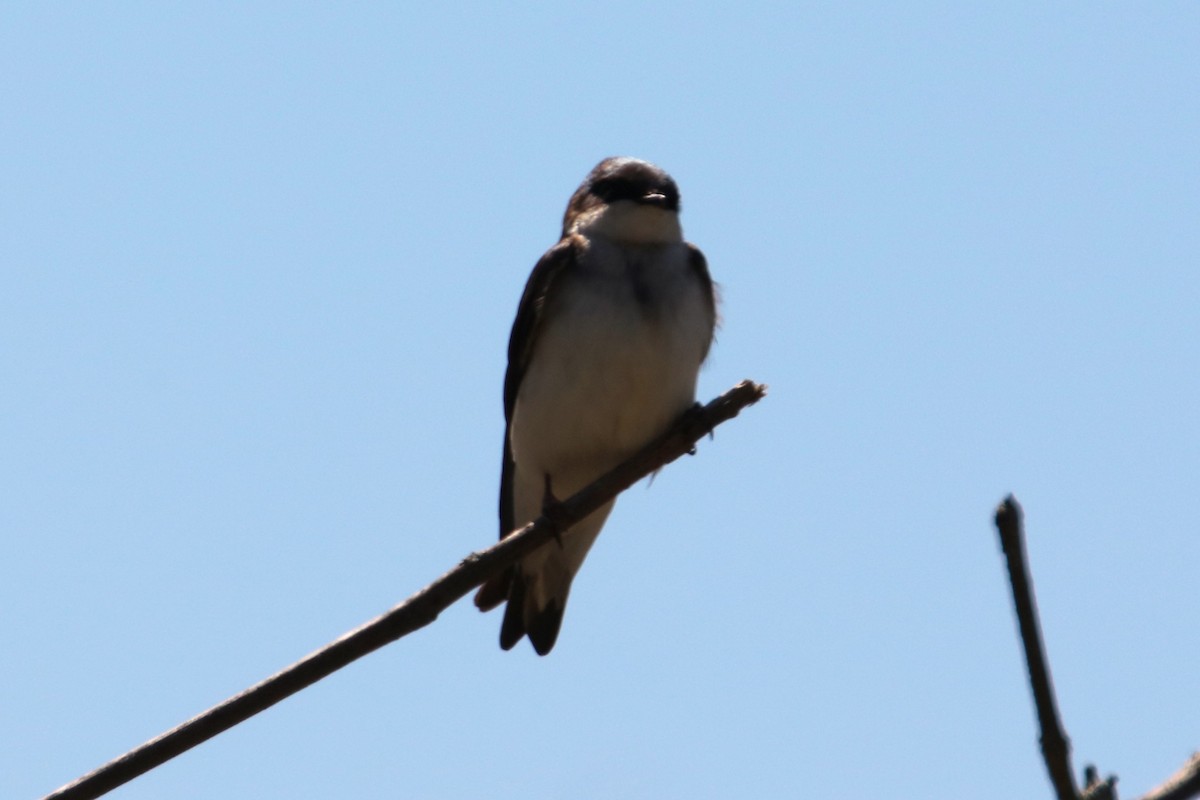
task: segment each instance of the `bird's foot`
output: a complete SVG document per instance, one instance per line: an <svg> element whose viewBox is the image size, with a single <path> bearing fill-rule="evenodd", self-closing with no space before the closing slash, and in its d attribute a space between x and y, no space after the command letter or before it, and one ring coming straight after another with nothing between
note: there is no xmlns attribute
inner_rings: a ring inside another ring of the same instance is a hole
<svg viewBox="0 0 1200 800"><path fill-rule="evenodd" d="M554 529L554 538L561 549L563 547L562 534L566 526L563 521L564 511L563 503L552 492L550 474L545 474L544 479L544 491L542 503L542 514Z"/></svg>
<svg viewBox="0 0 1200 800"><path fill-rule="evenodd" d="M706 432L711 440L713 437L713 427L709 425L704 417L703 411L704 405L696 401L692 406L683 412L678 419L677 426L682 430L689 431L696 427L702 427ZM688 451L688 455L695 455L697 451L694 445Z"/></svg>

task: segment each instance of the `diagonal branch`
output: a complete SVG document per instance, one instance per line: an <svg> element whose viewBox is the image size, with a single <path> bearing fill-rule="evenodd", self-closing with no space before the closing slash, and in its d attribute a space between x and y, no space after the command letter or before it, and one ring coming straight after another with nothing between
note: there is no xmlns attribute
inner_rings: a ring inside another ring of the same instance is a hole
<svg viewBox="0 0 1200 800"><path fill-rule="evenodd" d="M1008 569L1015 607L1041 732L1040 739L1041 749L1058 800L1076 800L1079 796L1070 762L1070 743L1063 729L1059 716L1041 635L1035 599L1027 567L1023 539L1021 507L1011 493L996 510L995 520Z"/></svg>
<svg viewBox="0 0 1200 800"><path fill-rule="evenodd" d="M705 406L699 406L682 416L671 428L632 457L556 507L553 521L543 516L485 550L469 554L460 564L397 606L265 680L46 796L43 800L91 800L119 786L232 727L379 648L433 622L441 612L497 572L525 556L650 473L692 451L696 443L715 428L765 396L767 387L745 380Z"/></svg>
<svg viewBox="0 0 1200 800"><path fill-rule="evenodd" d="M1139 800L1187 800L1191 798L1200 797L1200 752L1193 754L1185 765L1162 784L1141 797Z"/></svg>

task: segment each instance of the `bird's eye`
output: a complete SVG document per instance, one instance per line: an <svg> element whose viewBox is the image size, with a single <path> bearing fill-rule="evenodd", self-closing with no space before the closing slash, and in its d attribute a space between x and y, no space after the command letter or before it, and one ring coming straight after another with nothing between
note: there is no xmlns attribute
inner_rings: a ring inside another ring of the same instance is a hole
<svg viewBox="0 0 1200 800"><path fill-rule="evenodd" d="M611 199L618 191L618 182L614 179L608 178L597 182L593 187L593 191L597 194L607 199Z"/></svg>
<svg viewBox="0 0 1200 800"><path fill-rule="evenodd" d="M609 202L624 199L638 199L642 194L635 182L619 177L609 177L596 182L592 189L593 193Z"/></svg>

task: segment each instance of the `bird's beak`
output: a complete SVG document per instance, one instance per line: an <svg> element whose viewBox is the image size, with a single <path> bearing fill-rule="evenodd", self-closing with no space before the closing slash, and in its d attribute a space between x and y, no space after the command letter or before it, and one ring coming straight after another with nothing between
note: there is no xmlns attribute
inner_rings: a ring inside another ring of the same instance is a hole
<svg viewBox="0 0 1200 800"><path fill-rule="evenodd" d="M657 192L652 192L643 196L641 200L643 204L659 207L665 207L667 203L667 198L665 194Z"/></svg>

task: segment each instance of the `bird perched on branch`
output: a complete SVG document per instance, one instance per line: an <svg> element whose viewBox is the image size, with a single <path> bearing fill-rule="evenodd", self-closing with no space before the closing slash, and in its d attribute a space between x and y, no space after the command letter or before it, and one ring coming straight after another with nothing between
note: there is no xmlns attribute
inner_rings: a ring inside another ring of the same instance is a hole
<svg viewBox="0 0 1200 800"><path fill-rule="evenodd" d="M708 353L716 325L716 298L703 253L683 239L679 218L680 200L676 182L661 168L636 158L619 157L600 161L574 193L564 215L561 240L537 262L525 286L510 337L504 395L506 425L499 504L501 538L536 518L547 507L587 485L658 435L694 403L697 374ZM527 635L538 655L549 654L556 641L573 579L613 507L610 502L481 587L474 601L483 612L507 602L500 633L500 646L507 651Z"/></svg>

